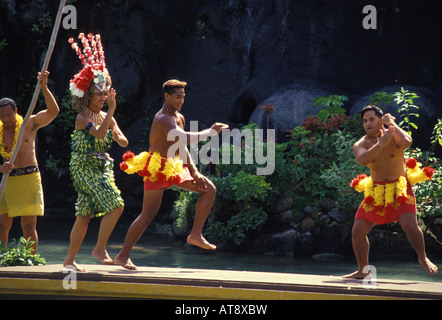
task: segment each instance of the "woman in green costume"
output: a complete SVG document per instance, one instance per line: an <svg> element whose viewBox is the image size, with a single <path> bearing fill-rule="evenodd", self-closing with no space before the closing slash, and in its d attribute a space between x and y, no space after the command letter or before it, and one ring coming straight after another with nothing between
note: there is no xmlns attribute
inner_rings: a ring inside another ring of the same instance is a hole
<svg viewBox="0 0 442 320"><path fill-rule="evenodd" d="M113 116L116 108L116 92L111 86L111 80L105 64L99 35L86 37L79 34L85 48L82 53L70 38L71 45L78 53L85 66L71 81L70 87L73 100L73 107L78 113L75 124L75 130L72 135L70 171L73 184L78 194L76 205L76 220L71 232L69 250L63 265L76 271L86 271L75 262L75 257L84 239L90 219L102 216L97 242L92 252L93 256L105 264L115 264L106 250L107 241L124 209L124 203L119 190L115 184L113 170L113 159L106 153L110 148L113 141L126 148L128 141L122 132ZM97 59L88 59L87 52L93 52L94 48L99 54L90 54ZM109 108L107 112L101 111L106 101Z"/></svg>

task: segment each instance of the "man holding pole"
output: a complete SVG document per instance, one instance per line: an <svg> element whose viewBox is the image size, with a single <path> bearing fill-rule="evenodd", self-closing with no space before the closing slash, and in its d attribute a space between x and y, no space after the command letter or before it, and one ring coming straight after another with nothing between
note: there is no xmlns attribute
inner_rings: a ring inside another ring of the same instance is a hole
<svg viewBox="0 0 442 320"><path fill-rule="evenodd" d="M17 143L19 133L23 118L18 114L14 100L7 98L0 99L0 153L4 163L0 167L0 172L9 174L0 204L0 241L6 245L8 241L8 236L14 217L21 216L21 224L24 238L34 241L33 249L35 253L38 243L38 237L36 229L37 216L43 216L44 211L43 194L40 175L35 150L35 142L38 129L47 126L59 114L59 106L47 86L49 72L45 71L38 76L46 103L47 109L31 116L24 129L23 139L14 162L10 164L9 160Z"/></svg>

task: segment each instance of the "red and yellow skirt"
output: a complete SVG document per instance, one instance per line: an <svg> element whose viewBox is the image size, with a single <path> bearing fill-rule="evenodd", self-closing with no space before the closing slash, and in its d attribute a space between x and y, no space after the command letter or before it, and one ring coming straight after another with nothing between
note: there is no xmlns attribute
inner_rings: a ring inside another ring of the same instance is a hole
<svg viewBox="0 0 442 320"><path fill-rule="evenodd" d="M381 181L383 182L372 181L373 187L373 195L366 196L359 207L356 213L355 218L379 224L386 224L399 221L399 217L404 213L411 212L416 214L416 206L415 197L411 185L405 177L400 177L399 179L392 181Z"/></svg>
<svg viewBox="0 0 442 320"><path fill-rule="evenodd" d="M144 190L151 190L163 188L168 188L174 185L178 185L186 181L190 181L194 180L190 173L189 169L183 165L183 161L178 157L173 158L171 157L166 158L155 152L141 152L138 156L128 150L123 156L123 162L120 163L120 169L129 174L137 173L139 175L143 177L144 185Z"/></svg>
<svg viewBox="0 0 442 320"><path fill-rule="evenodd" d="M356 213L355 218L379 224L385 224L399 221L399 217L404 213L411 212L416 214L416 200L411 186L432 178L435 170L429 167L420 169L421 164L414 159L407 159L405 163L407 170L407 176L402 176L393 181L373 181L371 178L364 174L359 175L351 181L351 187L355 188L358 192L364 192L364 199Z"/></svg>

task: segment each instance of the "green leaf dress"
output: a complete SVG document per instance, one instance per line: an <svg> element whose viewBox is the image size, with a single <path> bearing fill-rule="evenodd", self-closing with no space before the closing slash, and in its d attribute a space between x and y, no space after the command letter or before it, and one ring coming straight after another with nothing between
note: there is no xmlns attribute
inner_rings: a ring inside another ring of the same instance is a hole
<svg viewBox="0 0 442 320"><path fill-rule="evenodd" d="M94 137L84 130L75 130L71 136L71 150L70 173L73 184L78 196L75 206L76 211L76 215L98 217L102 216L116 208L124 205L124 201L120 195L120 191L115 184L113 169L114 160L106 153L110 148L113 141L112 136L112 130L108 130L106 137L102 139Z"/></svg>

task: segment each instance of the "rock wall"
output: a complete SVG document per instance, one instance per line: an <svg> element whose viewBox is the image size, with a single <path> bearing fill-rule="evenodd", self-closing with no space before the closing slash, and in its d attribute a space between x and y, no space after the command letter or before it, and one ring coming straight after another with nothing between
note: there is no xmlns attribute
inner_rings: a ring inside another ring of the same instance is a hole
<svg viewBox="0 0 442 320"><path fill-rule="evenodd" d="M304 114L316 111L308 105L315 94L345 94L349 96L348 110L364 96L385 87L413 85L431 92L434 97L430 112L432 122L442 116L438 103L442 87L442 67L439 50L442 37L441 3L437 1L355 0L332 1L328 0L211 0L161 1L117 0L113 1L74 1L78 16L78 30L61 29L50 66L52 86L60 101L65 94L70 80L80 67L79 61L67 42L67 38L77 36L79 32L94 32L102 35L107 62L119 100L117 119L130 140L130 149L135 151L148 149L146 137L151 119L162 103L161 84L172 76L186 80L189 84L183 112L188 121L198 120L201 128L208 127L215 121L227 122L233 127L248 123L257 106L274 98L280 106L280 111L273 113L284 120L272 119L273 123L280 126L280 130L290 129ZM29 1L1 0L0 5L0 42L4 39L7 45L0 47L0 96L20 97L20 110L23 115L29 103L35 82L35 73L39 69L52 29L46 20L54 17L59 1ZM56 159L67 156L60 151L59 145L68 143L69 135L48 138L52 131L49 127L39 135L39 159L46 182L47 203L49 208L73 196L66 169L54 175L45 169L45 162L50 154ZM119 173L116 169L117 181L127 202L134 206L135 215L141 203L139 181ZM366 30L362 27L363 7L369 3L377 8L377 30ZM115 147L111 154L118 162L125 150ZM297 114L296 121L287 121L289 113ZM66 185L61 191L59 185Z"/></svg>
<svg viewBox="0 0 442 320"><path fill-rule="evenodd" d="M189 118L200 120L205 126L216 120L247 123L255 107L281 88L303 79L313 80L322 85L334 86L336 93L359 96L390 85L413 85L427 88L439 94L442 85L439 49L442 38L442 24L439 15L442 5L434 1L358 1L346 0L337 2L326 0L307 1L273 0L226 1L190 0L185 2L167 1L128 1L98 1L92 4L81 1L74 2L78 15L78 30L60 30L57 46L50 66L55 82L55 89L62 97L70 79L79 67L79 62L65 40L82 32L102 33L108 65L120 97L126 101L122 114L127 115L127 109L139 116L138 109L151 107L155 110L161 103L161 83L171 77L178 77L189 81L187 100L184 111ZM0 35L8 44L1 52L0 95L16 96L20 76L26 80L33 75L32 70L37 69L51 30L40 26L39 31L32 31L34 25L39 25L45 14L54 15L58 4L57 0L20 2L11 0L2 0L0 16ZM362 26L363 14L362 9L367 3L377 7L377 30L365 30Z"/></svg>

